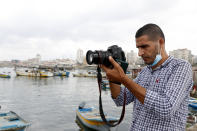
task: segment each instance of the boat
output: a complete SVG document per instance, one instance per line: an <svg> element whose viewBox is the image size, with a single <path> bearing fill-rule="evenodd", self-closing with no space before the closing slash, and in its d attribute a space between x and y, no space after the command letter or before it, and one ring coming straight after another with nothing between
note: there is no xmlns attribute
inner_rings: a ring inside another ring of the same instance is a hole
<svg viewBox="0 0 197 131"><path fill-rule="evenodd" d="M16 68L15 71L17 76L22 76L37 77L50 77L54 76L51 70L51 69L36 67L31 67L33 68L30 67L28 68Z"/></svg>
<svg viewBox="0 0 197 131"><path fill-rule="evenodd" d="M40 76L40 74L37 68L16 68L15 71L17 76L23 76L36 77Z"/></svg>
<svg viewBox="0 0 197 131"><path fill-rule="evenodd" d="M81 124L89 129L103 131L109 131L110 127L104 122L103 121L101 118L99 111L96 108L92 107L88 107L86 108L84 103L81 103L76 111L76 123L77 121L79 125L81 122ZM109 116L105 114L107 121L111 122L109 123L114 123L118 121L118 118L110 116Z"/></svg>
<svg viewBox="0 0 197 131"><path fill-rule="evenodd" d="M64 71L66 72L62 71L58 71L60 72L54 72L54 76L64 76L69 77L70 72Z"/></svg>
<svg viewBox="0 0 197 131"><path fill-rule="evenodd" d="M41 70L39 71L40 75L40 77L51 77L55 75L52 73L52 71L45 69L46 70Z"/></svg>
<svg viewBox="0 0 197 131"><path fill-rule="evenodd" d="M81 71L77 73L73 73L73 77L91 77L96 78L97 76L97 72L95 71L82 71L84 72ZM103 78L106 78L105 72L104 74L103 72L101 73Z"/></svg>
<svg viewBox="0 0 197 131"><path fill-rule="evenodd" d="M197 109L197 103L189 103L189 107L191 107L195 109Z"/></svg>
<svg viewBox="0 0 197 131"><path fill-rule="evenodd" d="M0 78L10 78L11 76L10 77L10 72L7 73L3 72L4 73L0 73Z"/></svg>
<svg viewBox="0 0 197 131"><path fill-rule="evenodd" d="M73 77L84 77L86 76L82 73L72 73L73 75Z"/></svg>
<svg viewBox="0 0 197 131"><path fill-rule="evenodd" d="M107 90L105 89L110 89L109 82L108 80L102 80L101 85L102 89Z"/></svg>
<svg viewBox="0 0 197 131"><path fill-rule="evenodd" d="M189 102L189 107L194 108L192 109L197 109L197 98L190 97Z"/></svg>
<svg viewBox="0 0 197 131"><path fill-rule="evenodd" d="M54 70L54 76L64 76L69 77L70 72L66 71L66 69L64 68L59 67L55 67Z"/></svg>
<svg viewBox="0 0 197 131"><path fill-rule="evenodd" d="M95 72L89 71L85 71L83 72L73 73L73 77L95 77L96 78L97 77L97 73Z"/></svg>
<svg viewBox="0 0 197 131"><path fill-rule="evenodd" d="M29 123L16 114L15 112L11 111L10 112L4 113L0 113L0 131L24 131L26 127L30 126L30 123Z"/></svg>
<svg viewBox="0 0 197 131"><path fill-rule="evenodd" d="M197 116L195 114L189 113L188 114L187 119L187 123L193 123L191 124L196 123L197 123Z"/></svg>

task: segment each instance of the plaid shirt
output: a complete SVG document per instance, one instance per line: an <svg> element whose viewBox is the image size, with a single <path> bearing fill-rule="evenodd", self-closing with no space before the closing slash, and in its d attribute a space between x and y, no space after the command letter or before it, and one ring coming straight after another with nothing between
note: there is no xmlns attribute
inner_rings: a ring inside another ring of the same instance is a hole
<svg viewBox="0 0 197 131"><path fill-rule="evenodd" d="M127 98L126 103L127 104L134 102L133 111L133 118L131 124L130 131L171 131L184 131L188 113L188 100L190 96L190 91L193 85L192 73L192 69L190 64L184 60L176 59L170 56L162 65L153 70L150 66L145 66L139 74L134 81L146 89L146 95L144 100L144 104L141 104L131 92L127 88L126 90L127 94ZM124 87L121 87L121 91L119 96L114 100L117 106L121 106L123 103L123 97Z"/></svg>

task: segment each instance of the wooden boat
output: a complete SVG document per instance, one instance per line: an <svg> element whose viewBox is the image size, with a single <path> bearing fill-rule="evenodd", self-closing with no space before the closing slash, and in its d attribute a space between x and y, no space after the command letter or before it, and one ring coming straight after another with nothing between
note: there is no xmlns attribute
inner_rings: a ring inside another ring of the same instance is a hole
<svg viewBox="0 0 197 131"><path fill-rule="evenodd" d="M91 77L96 78L97 76L97 72L95 71L85 71L83 72L73 73L73 77ZM103 78L106 78L105 72L104 74L103 72L101 73Z"/></svg>
<svg viewBox="0 0 197 131"><path fill-rule="evenodd" d="M15 71L17 76L22 76L37 77L50 77L54 76L51 70L49 69L41 68L37 68L31 67L33 68L16 68Z"/></svg>
<svg viewBox="0 0 197 131"><path fill-rule="evenodd" d="M95 77L96 79L97 75L96 72L89 72L91 71L87 72L85 71L83 72L73 73L73 77Z"/></svg>
<svg viewBox="0 0 197 131"><path fill-rule="evenodd" d="M87 108L86 108L83 106L79 106L79 107L76 111L76 121L77 121L82 124L86 127L90 129L102 131L107 131L111 128L107 125L106 125L101 118L101 117L98 110L93 107ZM110 123L114 123L118 121L119 120L115 117L109 116L106 115L107 122L108 120Z"/></svg>
<svg viewBox="0 0 197 131"><path fill-rule="evenodd" d="M69 77L70 72L54 72L54 76L64 76Z"/></svg>
<svg viewBox="0 0 197 131"><path fill-rule="evenodd" d="M16 114L15 112L11 111L10 112L4 113L0 113L0 131L24 131L26 127L27 127L31 124L29 123Z"/></svg>
<svg viewBox="0 0 197 131"><path fill-rule="evenodd" d="M55 75L49 70L45 70L47 69L43 70L40 70L40 77L51 77Z"/></svg>
<svg viewBox="0 0 197 131"><path fill-rule="evenodd" d="M19 76L24 76L35 77L39 77L40 75L40 74L37 68L17 68L16 70L15 68L16 75Z"/></svg>
<svg viewBox="0 0 197 131"><path fill-rule="evenodd" d="M65 68L56 66L55 68L54 66L53 73L54 71L54 76L64 76L69 77L70 72L68 72Z"/></svg>
<svg viewBox="0 0 197 131"><path fill-rule="evenodd" d="M9 74L5 73L0 73L0 78L10 78L11 76Z"/></svg>
<svg viewBox="0 0 197 131"><path fill-rule="evenodd" d="M66 71L57 71L59 72L54 72L54 76L64 76L69 77L70 72Z"/></svg>

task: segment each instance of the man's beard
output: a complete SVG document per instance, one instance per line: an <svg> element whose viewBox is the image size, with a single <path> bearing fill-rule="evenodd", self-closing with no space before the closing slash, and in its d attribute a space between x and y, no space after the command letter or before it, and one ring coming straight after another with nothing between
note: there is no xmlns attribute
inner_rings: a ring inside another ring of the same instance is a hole
<svg viewBox="0 0 197 131"><path fill-rule="evenodd" d="M151 56L144 56L141 58L145 61L143 62L147 65L150 65L154 63L154 59L155 60L158 53L158 51L155 51L153 55ZM152 59L152 61L147 61L147 63L144 59Z"/></svg>

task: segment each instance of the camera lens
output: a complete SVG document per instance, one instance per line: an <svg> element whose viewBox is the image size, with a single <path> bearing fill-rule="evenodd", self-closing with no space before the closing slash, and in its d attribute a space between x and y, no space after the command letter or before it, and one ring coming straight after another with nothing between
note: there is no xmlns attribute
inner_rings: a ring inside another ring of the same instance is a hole
<svg viewBox="0 0 197 131"><path fill-rule="evenodd" d="M89 61L92 62L93 60L93 54L90 54L89 57Z"/></svg>
<svg viewBox="0 0 197 131"><path fill-rule="evenodd" d="M93 54L91 53L93 53L90 49L86 54L86 60L89 65L91 65L93 62Z"/></svg>
<svg viewBox="0 0 197 131"><path fill-rule="evenodd" d="M98 53L97 52L93 52L90 50L89 50L86 55L86 60L89 65L94 64L98 64Z"/></svg>

